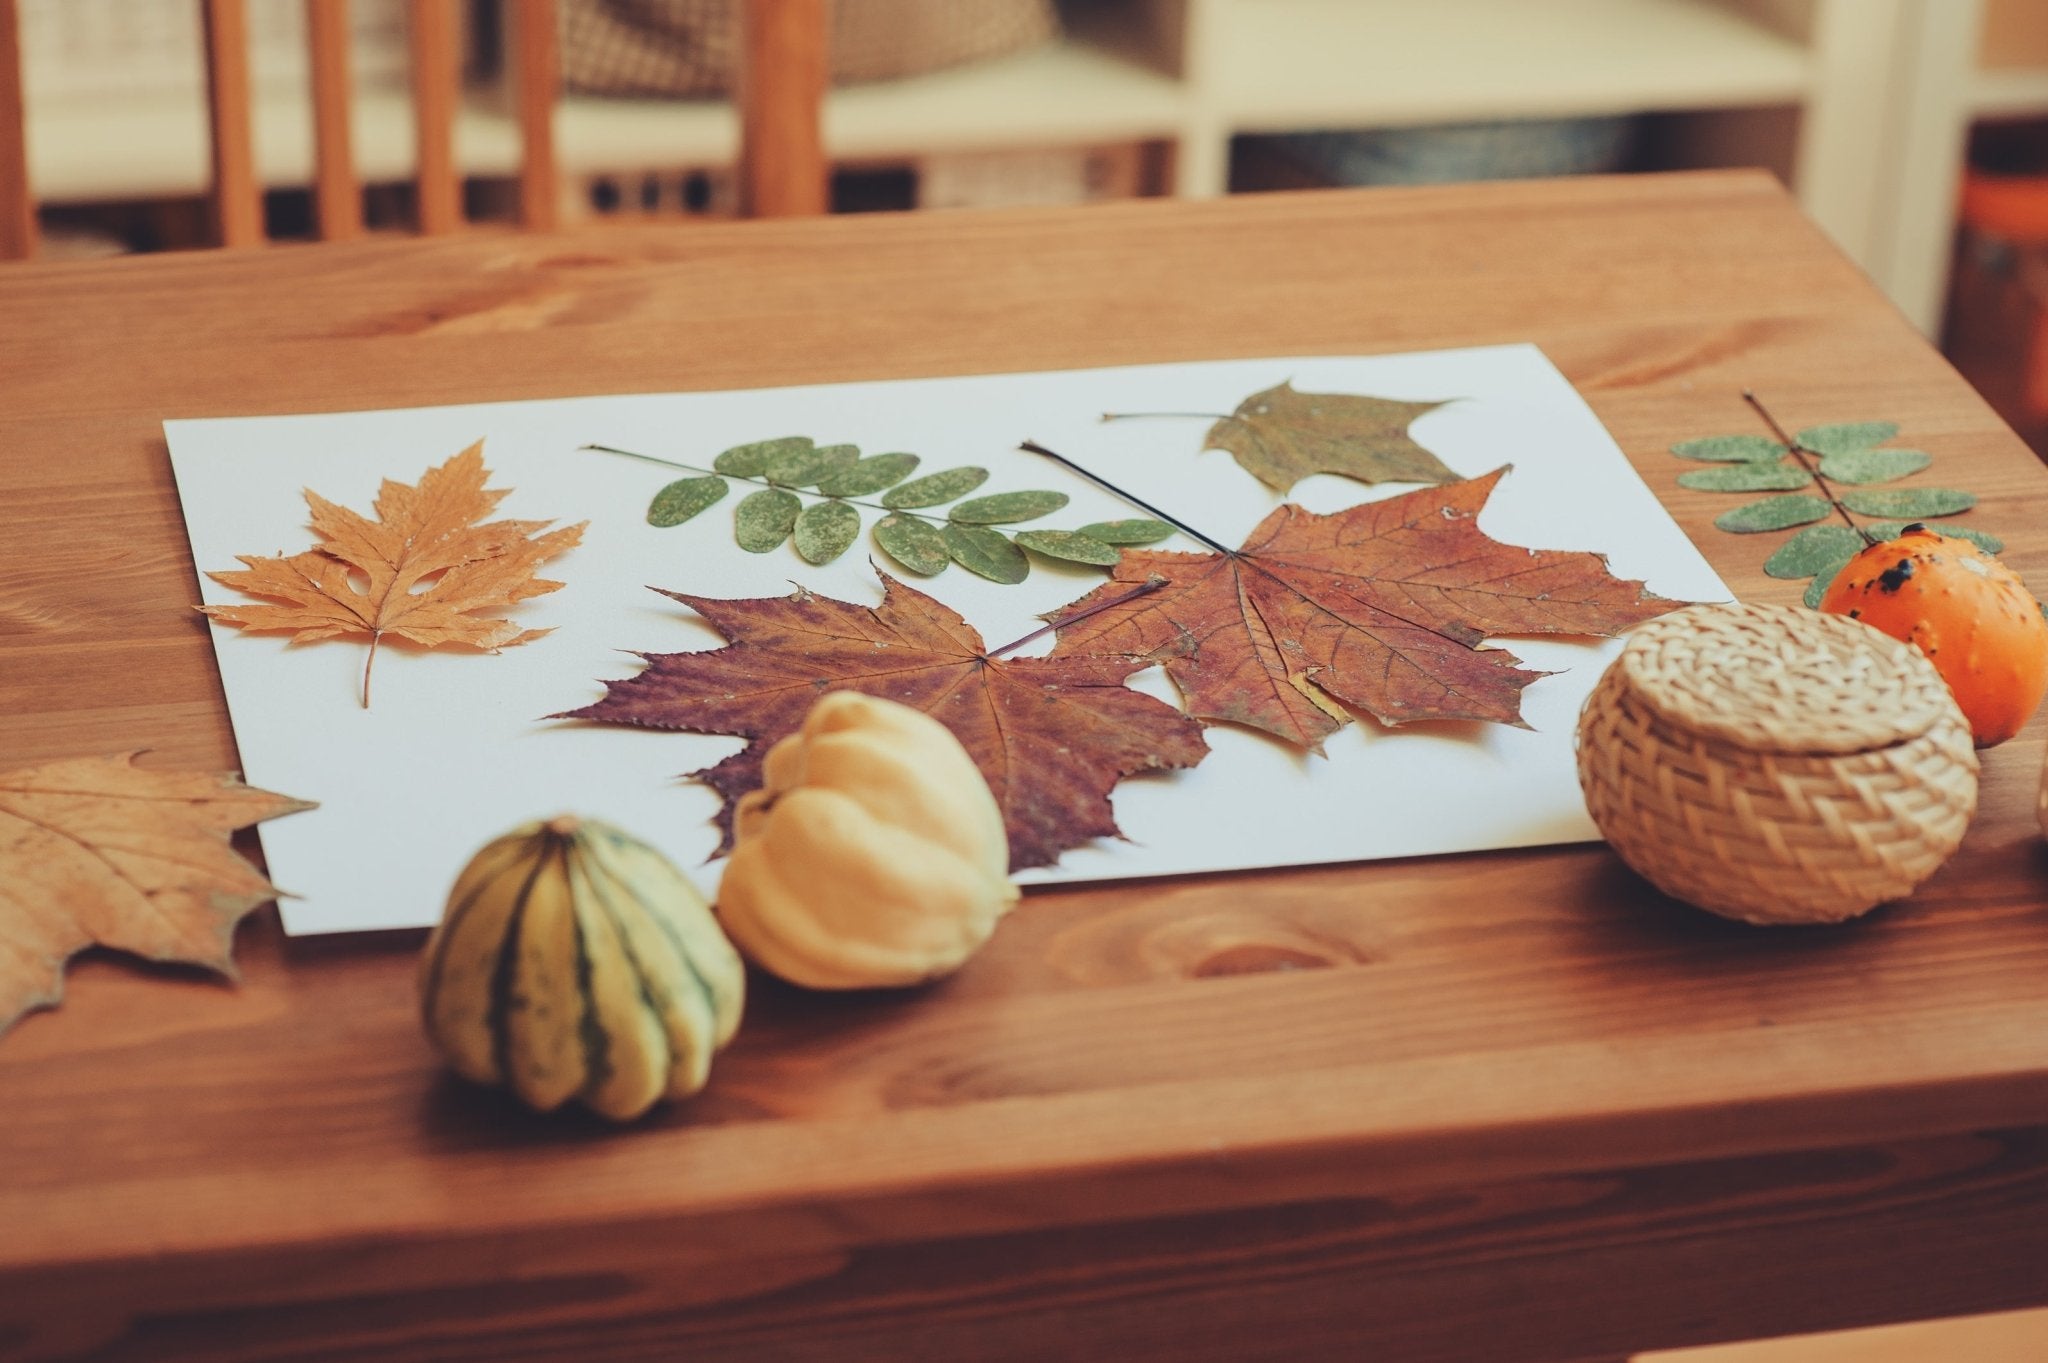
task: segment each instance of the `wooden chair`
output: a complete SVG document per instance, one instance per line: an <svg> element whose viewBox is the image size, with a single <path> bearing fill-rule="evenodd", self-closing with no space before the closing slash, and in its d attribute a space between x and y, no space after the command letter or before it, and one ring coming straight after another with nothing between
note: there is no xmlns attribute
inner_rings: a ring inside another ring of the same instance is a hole
<svg viewBox="0 0 2048 1363"><path fill-rule="evenodd" d="M742 0L743 55L738 87L742 132L739 178L741 212L756 217L824 212L827 178L819 120L827 77L825 0ZM240 248L264 242L261 189L254 163L246 0L198 0L203 11L212 161L211 204L219 245ZM422 233L445 233L462 227L461 180L453 152L460 75L459 0L409 0L411 78L416 127L417 226ZM315 137L315 218L321 240L347 239L363 232L362 197L351 148L348 0L306 0ZM520 221L526 228L545 229L555 225L558 181L551 117L559 78L554 0L504 0L522 154L519 175ZM25 258L36 249L36 218L27 172L18 0L0 0L0 259Z"/></svg>

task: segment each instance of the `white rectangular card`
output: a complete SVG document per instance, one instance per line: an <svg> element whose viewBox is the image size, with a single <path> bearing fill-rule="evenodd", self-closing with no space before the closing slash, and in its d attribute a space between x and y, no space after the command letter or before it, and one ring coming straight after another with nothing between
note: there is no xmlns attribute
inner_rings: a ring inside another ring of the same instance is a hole
<svg viewBox="0 0 2048 1363"><path fill-rule="evenodd" d="M166 422L166 432L195 560L201 573L238 568L237 554L296 553L313 545L302 489L367 514L382 478L409 484L480 438L494 486L513 489L496 516L590 523L582 544L541 571L567 585L516 609L519 623L554 633L499 654L382 648L369 710L358 705L363 642L309 644L215 625L212 635L247 781L321 806L263 827L260 836L289 932L312 933L430 925L462 863L484 842L523 821L566 811L609 820L659 846L715 894L716 797L684 776L738 749L739 740L545 719L593 702L643 654L719 647L718 634L650 586L721 597L786 596L794 586L868 606L881 600L876 565L891 567L865 537L837 562L814 568L788 548L752 555L733 543L731 499L678 528L646 524L650 496L683 472L583 449L599 443L704 466L731 445L785 435L921 455L920 474L963 463L992 471L981 492L1056 488L1073 502L1037 524L1054 529L1144 514L1017 445L1034 438L1229 545L1283 501L1220 451L1201 449L1209 422L1186 418L1101 422L1102 412L1229 412L1246 396L1289 379L1299 390L1451 402L1415 421L1411 435L1464 477L1514 465L1479 519L1483 531L1508 544L1602 552L1615 573L1678 600L1724 600L1730 595L1563 376L1531 345L1375 357L1268 359L720 392L620 396L333 414ZM1313 758L1248 730L1210 728L1211 755L1194 769L1124 781L1113 800L1126 840L1100 840L1020 878L1030 883L1111 879L1445 853L1592 840L1572 761L1575 717L1618 641L1501 640L1543 678L1524 692L1525 731L1497 725L1350 725ZM1103 580L1101 572L1035 557L1027 582L999 586L957 568L913 584L964 615L992 646L1022 635ZM1296 485L1290 500L1320 513L1411 490L1319 475ZM209 605L249 600L203 576L198 590ZM1170 700L1172 685L1154 668L1132 684Z"/></svg>

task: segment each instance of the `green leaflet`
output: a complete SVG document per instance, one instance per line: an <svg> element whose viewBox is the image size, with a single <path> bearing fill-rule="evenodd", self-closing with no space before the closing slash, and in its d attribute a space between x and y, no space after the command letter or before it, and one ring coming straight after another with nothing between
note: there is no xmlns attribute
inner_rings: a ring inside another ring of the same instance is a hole
<svg viewBox="0 0 2048 1363"><path fill-rule="evenodd" d="M1841 524L1812 525L1789 539L1765 562L1763 570L1768 576L1781 579L1798 579L1812 576L1828 564L1840 564L1864 547L1865 539L1854 530Z"/></svg>
<svg viewBox="0 0 2048 1363"><path fill-rule="evenodd" d="M1918 450L1870 448L1828 454L1821 460L1820 473L1830 481L1851 484L1870 484L1887 482L1918 472L1932 464L1931 456Z"/></svg>
<svg viewBox="0 0 2048 1363"><path fill-rule="evenodd" d="M1680 485L1693 490L1726 492L1779 491L1808 487L1813 480L1805 470L1793 464L1757 462L1729 463L1725 466L1685 472L1678 477Z"/></svg>
<svg viewBox="0 0 2048 1363"><path fill-rule="evenodd" d="M724 479L712 474L674 481L656 493L649 506L646 518L650 525L666 528L682 524L724 498L730 489Z"/></svg>
<svg viewBox="0 0 2048 1363"><path fill-rule="evenodd" d="M1056 530L1025 530L1017 533L1014 538L1018 545L1051 557L1072 562L1101 566L1115 566L1121 559L1121 550L1083 532Z"/></svg>
<svg viewBox="0 0 2048 1363"><path fill-rule="evenodd" d="M1155 543L1165 539L1173 533L1173 527L1165 522L1151 519L1136 518L1091 523L1080 527L1078 532L1108 545L1141 545Z"/></svg>
<svg viewBox="0 0 2048 1363"><path fill-rule="evenodd" d="M945 570L951 560L947 542L937 528L921 518L899 514L892 514L882 518L873 529L876 543L896 562L910 571L925 576L935 575Z"/></svg>
<svg viewBox="0 0 2048 1363"><path fill-rule="evenodd" d="M770 460L762 471L762 476L775 483L788 486L808 486L831 474L853 466L858 457L858 447L848 444L789 450Z"/></svg>
<svg viewBox="0 0 2048 1363"><path fill-rule="evenodd" d="M718 472L741 477L760 477L773 460L796 451L812 448L813 442L808 436L790 436L735 446L719 454L713 461L712 467Z"/></svg>
<svg viewBox="0 0 2048 1363"><path fill-rule="evenodd" d="M872 495L892 486L908 476L920 462L918 455L907 453L886 453L872 456L836 468L818 480L817 489L822 494L838 497L863 497Z"/></svg>
<svg viewBox="0 0 2048 1363"><path fill-rule="evenodd" d="M1771 497L1736 508L1717 517L1714 523L1718 528L1735 533L1752 533L1784 529L1820 520L1831 514L1832 508L1826 500L1812 495L1794 494Z"/></svg>
<svg viewBox="0 0 2048 1363"><path fill-rule="evenodd" d="M939 471L893 488L882 497L882 504L892 509L918 508L938 505L964 496L981 485L990 476L986 469L970 466L962 466Z"/></svg>
<svg viewBox="0 0 2048 1363"><path fill-rule="evenodd" d="M1844 454L1877 446L1897 435L1900 427L1895 422L1878 421L1822 425L1801 430L1795 437L1801 447L1825 455Z"/></svg>
<svg viewBox="0 0 2048 1363"><path fill-rule="evenodd" d="M951 559L970 571L990 580L1011 585L1024 581L1030 570L1029 560L1023 551L998 531L983 526L948 523L940 531Z"/></svg>
<svg viewBox="0 0 2048 1363"><path fill-rule="evenodd" d="M1944 516L1967 510L1976 504L1976 496L1968 492L1945 488L1915 488L1883 491L1855 490L1843 493L1840 499L1849 509L1865 515L1890 518L1913 519Z"/></svg>
<svg viewBox="0 0 2048 1363"><path fill-rule="evenodd" d="M1671 453L1683 458L1707 461L1726 462L1776 461L1787 454L1787 449L1774 441L1756 435L1723 435L1681 442L1670 447Z"/></svg>
<svg viewBox="0 0 2048 1363"><path fill-rule="evenodd" d="M960 503L950 510L949 519L957 523L972 525L1004 524L1036 519L1062 508L1071 500L1065 493L1046 491L1019 491L991 495Z"/></svg>
<svg viewBox="0 0 2048 1363"><path fill-rule="evenodd" d="M2003 541L1990 533L1962 526L1942 526L1939 531L1944 535L1967 539L1989 554L1999 554L2005 546ZM1885 541L1896 537L1903 532L1909 522L1897 520L1870 523L1864 527L1876 540Z"/></svg>
<svg viewBox="0 0 2048 1363"><path fill-rule="evenodd" d="M778 487L754 491L739 502L735 509L735 537L739 547L749 552L764 553L774 550L788 539L803 506L794 494Z"/></svg>
<svg viewBox="0 0 2048 1363"><path fill-rule="evenodd" d="M853 543L861 528L861 517L856 509L844 502L827 500L806 507L795 520L793 534L795 549L805 560L815 565L821 565L836 559Z"/></svg>

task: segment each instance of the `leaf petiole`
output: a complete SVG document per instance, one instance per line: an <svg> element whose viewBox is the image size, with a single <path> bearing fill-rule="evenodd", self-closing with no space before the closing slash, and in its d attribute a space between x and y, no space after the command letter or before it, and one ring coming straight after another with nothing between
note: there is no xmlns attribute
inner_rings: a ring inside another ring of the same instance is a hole
<svg viewBox="0 0 2048 1363"><path fill-rule="evenodd" d="M1867 547L1880 541L1854 520L1815 460L1809 457L1814 453L1785 431L1753 391L1746 388L1742 390L1743 398L1769 427L1778 440L1809 474L1821 493L1848 527L1861 537Z"/></svg>
<svg viewBox="0 0 2048 1363"><path fill-rule="evenodd" d="M1215 552L1229 558L1236 558L1236 553L1200 531L1111 482L1076 462L1031 440L1026 440L1018 448L1051 459L1117 496L1197 540Z"/></svg>

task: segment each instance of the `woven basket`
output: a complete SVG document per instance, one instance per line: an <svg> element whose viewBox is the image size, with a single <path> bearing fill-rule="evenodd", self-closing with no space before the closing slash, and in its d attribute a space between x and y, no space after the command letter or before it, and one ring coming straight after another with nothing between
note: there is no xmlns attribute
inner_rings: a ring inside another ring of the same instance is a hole
<svg viewBox="0 0 2048 1363"><path fill-rule="evenodd" d="M608 96L714 97L730 92L740 42L738 0L564 0L558 10L562 76L568 90ZM1054 0L836 0L830 6L829 58L832 80L841 84L898 78L995 57L1048 42L1060 31Z"/></svg>
<svg viewBox="0 0 2048 1363"><path fill-rule="evenodd" d="M1978 765L1969 727L1937 671L1918 650L1847 618L1799 608L1737 604L1688 608L1640 627L1589 698L1578 729L1578 769L1588 809L1604 836L1629 865L1667 894L1720 914L1757 923L1839 922L1909 893L1953 853L1976 806Z"/></svg>

